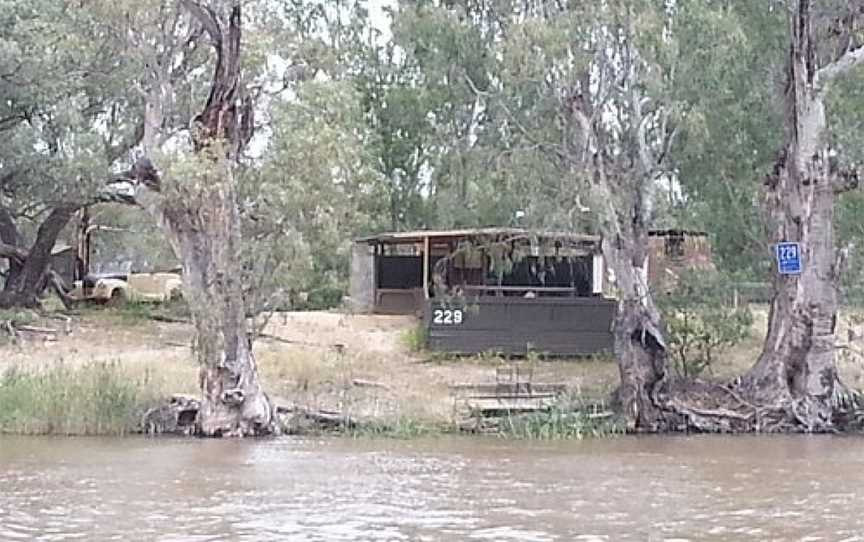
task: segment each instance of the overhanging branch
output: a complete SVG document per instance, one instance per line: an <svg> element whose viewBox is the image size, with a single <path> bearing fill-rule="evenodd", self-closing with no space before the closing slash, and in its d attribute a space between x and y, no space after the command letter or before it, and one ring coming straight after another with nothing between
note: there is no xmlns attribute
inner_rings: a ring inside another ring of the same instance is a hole
<svg viewBox="0 0 864 542"><path fill-rule="evenodd" d="M198 22L204 27L214 44L221 44L223 35L217 19L212 12L197 2L192 0L179 0L180 5L187 9Z"/></svg>
<svg viewBox="0 0 864 542"><path fill-rule="evenodd" d="M26 260L29 254L24 250L15 246L0 242L0 258L11 259L18 263L23 264Z"/></svg>
<svg viewBox="0 0 864 542"><path fill-rule="evenodd" d="M817 80L826 87L835 79L846 74L856 67L864 63L864 45L847 51L838 59L822 68L817 71Z"/></svg>

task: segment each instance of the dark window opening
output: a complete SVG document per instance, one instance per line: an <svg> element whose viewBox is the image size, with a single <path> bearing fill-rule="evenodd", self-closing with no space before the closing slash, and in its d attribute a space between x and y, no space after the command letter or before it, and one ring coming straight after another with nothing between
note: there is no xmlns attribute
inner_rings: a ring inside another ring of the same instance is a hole
<svg viewBox="0 0 864 542"><path fill-rule="evenodd" d="M670 235L665 238L665 254L668 258L675 259L682 259L685 255L685 250L684 235Z"/></svg>

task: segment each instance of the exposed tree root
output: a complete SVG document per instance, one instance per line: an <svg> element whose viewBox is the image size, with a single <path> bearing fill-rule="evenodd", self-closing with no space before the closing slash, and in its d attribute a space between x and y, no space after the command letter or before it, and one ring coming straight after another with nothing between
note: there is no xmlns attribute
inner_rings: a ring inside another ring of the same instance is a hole
<svg viewBox="0 0 864 542"><path fill-rule="evenodd" d="M819 401L813 398L796 398L780 396L772 403L759 402L749 396L733 382L725 385L693 379L664 380L655 390L652 400L661 413L662 423L657 426L656 432L747 433L826 433L855 432L864 430L864 394L856 390L850 390L838 382L837 387L839 391L829 401Z"/></svg>

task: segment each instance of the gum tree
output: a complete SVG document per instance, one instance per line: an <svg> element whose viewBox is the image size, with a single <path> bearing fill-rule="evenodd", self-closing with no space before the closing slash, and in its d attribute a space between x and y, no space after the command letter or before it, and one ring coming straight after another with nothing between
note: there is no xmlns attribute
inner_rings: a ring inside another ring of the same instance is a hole
<svg viewBox="0 0 864 542"><path fill-rule="evenodd" d="M179 0L178 23L193 32L200 27L215 56L207 101L193 120L191 131L192 155L161 172L152 161L159 153L163 126L175 94L169 76L170 62L155 63L149 80L145 111L144 156L138 160L128 176L138 184L137 200L156 218L183 265L184 289L195 327L194 350L200 366L200 382L203 398L197 421L201 434L208 436L251 436L269 434L279 431L274 410L260 383L248 328L243 293L241 221L238 194L237 160L253 134L253 105L242 78L242 9L240 0L205 3ZM165 51L156 48L153 55L158 57Z"/></svg>
<svg viewBox="0 0 864 542"><path fill-rule="evenodd" d="M835 360L835 336L838 308L838 286L844 264L844 252L837 249L835 238L835 210L839 195L858 186L858 173L832 145L826 105L836 84L864 63L864 45L859 27L864 5L859 2L797 0L788 4L789 44L785 86L782 97L784 108L784 141L772 171L764 181L764 203L773 242L790 241L800 242L803 267L801 275L774 276L775 295L770 307L769 328L761 356L744 381L745 388L762 403L787 411L794 422L814 431L831 428L839 390Z"/></svg>
<svg viewBox="0 0 864 542"><path fill-rule="evenodd" d="M129 65L116 59L124 53L123 48L114 37L114 31L97 10L67 2L6 2L0 20L3 34L0 40L0 93L4 98L0 104L0 133L5 141L0 153L0 258L8 261L0 303L0 307L21 306L36 307L48 280L51 253L67 225L79 209L100 200L100 191L109 177L111 163L137 144L141 136L140 125L124 123L117 113L130 102L124 83Z"/></svg>

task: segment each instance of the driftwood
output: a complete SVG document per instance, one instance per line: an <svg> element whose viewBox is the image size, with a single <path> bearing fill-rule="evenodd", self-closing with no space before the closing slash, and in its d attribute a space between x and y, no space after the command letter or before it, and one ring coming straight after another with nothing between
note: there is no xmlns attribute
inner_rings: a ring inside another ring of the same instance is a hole
<svg viewBox="0 0 864 542"><path fill-rule="evenodd" d="M157 314L151 314L147 317L151 320L159 322L170 323L174 323L191 324L192 322L190 319L174 317L165 315Z"/></svg>
<svg viewBox="0 0 864 542"><path fill-rule="evenodd" d="M378 382L362 379L353 379L351 384L357 387L366 387L377 388L386 390L390 390L390 387L384 384Z"/></svg>
<svg viewBox="0 0 864 542"><path fill-rule="evenodd" d="M315 409L287 403L275 397L274 402L276 413L280 416L283 428L287 434L300 434L324 430L334 430L355 429L360 426L360 422L348 415L335 411L320 409Z"/></svg>
<svg viewBox="0 0 864 542"><path fill-rule="evenodd" d="M201 402L197 397L181 394L175 394L165 404L149 409L142 418L140 431L152 435L182 435L189 436L197 434L197 423ZM292 404L282 398L272 398L274 408L286 433L291 434L299 434L318 431L329 431L354 429L360 426L360 422L348 415L335 411L309 408Z"/></svg>
<svg viewBox="0 0 864 542"><path fill-rule="evenodd" d="M339 343L327 344L296 340L283 338L275 335L262 332L259 332L254 335L255 340L259 338L269 340L285 344L304 346L319 348L329 348L334 350L338 354L344 354L346 349L346 345Z"/></svg>
<svg viewBox="0 0 864 542"><path fill-rule="evenodd" d="M44 317L52 320L58 320L63 322L64 326L64 335L72 335L72 318L68 316L60 314L49 314Z"/></svg>
<svg viewBox="0 0 864 542"><path fill-rule="evenodd" d="M12 324L16 331L22 332L42 334L52 335L56 335L58 333L56 329L52 328L41 327L28 325L18 325Z"/></svg>
<svg viewBox="0 0 864 542"><path fill-rule="evenodd" d="M318 343L288 339L287 339L274 335L266 333L260 332L255 334L255 338L260 338L282 343L287 344L325 348L329 345Z"/></svg>
<svg viewBox="0 0 864 542"><path fill-rule="evenodd" d="M201 406L200 400L189 395L176 394L169 399L168 403L148 410L142 418L141 431L146 434L158 434L191 435L195 434L197 416Z"/></svg>
<svg viewBox="0 0 864 542"><path fill-rule="evenodd" d="M48 284L57 295L66 309L70 309L78 302L68 294L68 289L60 275L55 270L49 270L48 280Z"/></svg>

